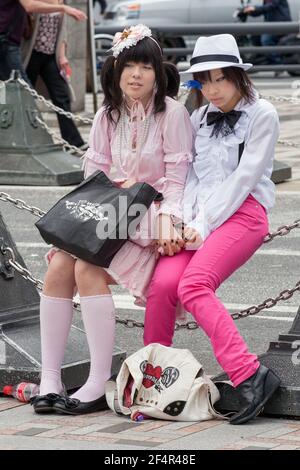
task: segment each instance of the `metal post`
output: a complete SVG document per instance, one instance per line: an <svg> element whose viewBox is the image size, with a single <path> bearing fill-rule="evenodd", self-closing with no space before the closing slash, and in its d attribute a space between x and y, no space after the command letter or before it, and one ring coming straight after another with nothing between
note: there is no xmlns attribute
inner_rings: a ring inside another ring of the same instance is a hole
<svg viewBox="0 0 300 470"><path fill-rule="evenodd" d="M45 185L61 185L76 184L82 181L83 176L80 159L64 151L61 146L53 143L52 137L39 125L37 118L42 119L34 98L22 86L17 79L17 73L14 80L1 86L0 109L0 184Z"/></svg>
<svg viewBox="0 0 300 470"><path fill-rule="evenodd" d="M259 359L262 364L271 369L281 378L281 385L264 407L264 414L269 414L274 415L300 417L300 306L291 328L288 333L279 335L278 340L270 343L268 351L260 356ZM238 394L231 385L225 383L223 384L218 384L221 396L221 400L216 404L219 410L235 411L239 410ZM214 378L215 382L228 380L227 376L223 374Z"/></svg>

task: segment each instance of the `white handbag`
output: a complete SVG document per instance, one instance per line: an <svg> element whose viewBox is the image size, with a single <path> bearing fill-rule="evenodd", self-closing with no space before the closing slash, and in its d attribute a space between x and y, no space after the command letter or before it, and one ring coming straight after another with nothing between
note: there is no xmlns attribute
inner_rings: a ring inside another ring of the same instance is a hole
<svg viewBox="0 0 300 470"><path fill-rule="evenodd" d="M109 380L106 385L106 397L108 405L116 414L130 415L132 419L138 421L137 417L184 421L197 421L210 420L215 418L227 419L215 410L213 406L220 398L219 391L215 385L205 373L202 366L195 358L189 350L177 349L154 343L139 350L124 361L115 382Z"/></svg>

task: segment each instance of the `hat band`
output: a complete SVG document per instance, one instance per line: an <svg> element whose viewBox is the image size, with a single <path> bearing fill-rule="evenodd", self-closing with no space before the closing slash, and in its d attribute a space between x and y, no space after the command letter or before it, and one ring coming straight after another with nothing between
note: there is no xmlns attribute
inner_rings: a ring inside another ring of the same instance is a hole
<svg viewBox="0 0 300 470"><path fill-rule="evenodd" d="M219 54L213 54L211 55L204 55L195 57L191 59L190 64L191 66L198 63L209 62L226 62L239 63L239 59L236 56Z"/></svg>

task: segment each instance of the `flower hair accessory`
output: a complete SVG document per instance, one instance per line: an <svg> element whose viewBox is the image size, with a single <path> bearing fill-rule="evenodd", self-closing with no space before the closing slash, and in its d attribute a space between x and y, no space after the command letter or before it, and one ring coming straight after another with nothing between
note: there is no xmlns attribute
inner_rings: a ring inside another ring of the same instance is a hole
<svg viewBox="0 0 300 470"><path fill-rule="evenodd" d="M139 24L135 26L130 26L129 28L125 28L122 32L117 32L114 37L113 42L113 47L109 50L113 50L113 55L116 59L120 53L126 48L129 48L136 45L139 41L147 37L151 38L157 45L161 51L160 47L157 42L152 36L151 30L146 26L142 24Z"/></svg>

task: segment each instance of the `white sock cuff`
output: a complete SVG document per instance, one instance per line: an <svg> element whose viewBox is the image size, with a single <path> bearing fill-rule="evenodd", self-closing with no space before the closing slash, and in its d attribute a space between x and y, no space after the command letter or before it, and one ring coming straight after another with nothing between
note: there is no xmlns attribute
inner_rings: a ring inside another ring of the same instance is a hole
<svg viewBox="0 0 300 470"><path fill-rule="evenodd" d="M40 297L47 301L48 302L59 303L63 303L68 302L68 303L72 302L73 299L69 298L65 298L55 297L48 296L43 293L40 293Z"/></svg>
<svg viewBox="0 0 300 470"><path fill-rule="evenodd" d="M85 296L80 296L80 299L85 301L99 300L107 298L111 298L112 301L113 299L112 294L100 294L102 295Z"/></svg>

